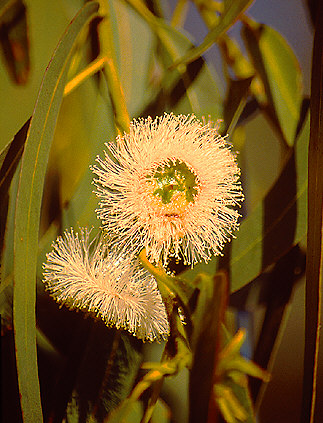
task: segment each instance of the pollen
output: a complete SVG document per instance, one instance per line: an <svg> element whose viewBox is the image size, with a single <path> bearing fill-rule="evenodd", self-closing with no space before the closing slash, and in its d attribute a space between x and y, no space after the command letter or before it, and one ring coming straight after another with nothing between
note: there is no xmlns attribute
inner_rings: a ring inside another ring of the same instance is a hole
<svg viewBox="0 0 323 423"><path fill-rule="evenodd" d="M151 174L145 177L145 184L151 200L151 205L156 212L165 217L171 219L181 218L189 209L190 204L195 202L198 193L199 185L197 177L193 170L190 170L186 163L178 159L174 160L169 159L167 162L159 165L153 170Z"/></svg>

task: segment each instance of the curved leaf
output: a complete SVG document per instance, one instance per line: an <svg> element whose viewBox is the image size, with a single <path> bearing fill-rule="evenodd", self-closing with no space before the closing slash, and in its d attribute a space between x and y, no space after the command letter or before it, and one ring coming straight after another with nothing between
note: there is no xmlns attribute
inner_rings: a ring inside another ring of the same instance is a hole
<svg viewBox="0 0 323 423"><path fill-rule="evenodd" d="M146 22L131 8L126 3L114 0L109 2L109 10L110 22L113 32L113 45L116 58L115 60L117 65L123 90L127 103L128 110L131 117L139 115L142 109L142 105L145 104L147 96L149 97L152 87L148 85L148 75L151 58L152 33ZM100 32L101 48L104 53L105 47L108 43L108 34L105 29L106 21L101 22L102 31Z"/></svg>
<svg viewBox="0 0 323 423"><path fill-rule="evenodd" d="M42 416L37 368L35 320L35 292L39 221L44 179L50 147L62 98L72 49L77 36L98 10L98 4L94 2L89 2L80 11L68 28L55 51L43 80L29 129L22 161L16 208L15 222L14 263L14 322L18 378L24 422L42 422Z"/></svg>
<svg viewBox="0 0 323 423"><path fill-rule="evenodd" d="M277 117L281 130L288 145L292 146L295 139L296 130L300 115L302 99L302 74L296 57L293 51L281 34L272 28L266 25L260 25L250 21L244 26L243 33L247 43L247 47L255 68L263 81L267 98Z"/></svg>
<svg viewBox="0 0 323 423"><path fill-rule="evenodd" d="M307 211L307 163L309 131L309 119L308 117L298 138L294 152L289 159L276 182L265 198L242 223L235 239L228 245L224 252L224 259L214 258L207 264L202 263L195 266L195 268L182 274L181 278L192 280L201 272L215 274L218 268L225 268L229 271L232 292L236 291L256 278L266 267L274 262L305 237L306 233Z"/></svg>
<svg viewBox="0 0 323 423"><path fill-rule="evenodd" d="M203 42L197 47L191 49L182 57L174 62L171 67L172 68L176 67L180 65L187 64L193 61L199 57L209 48L216 42L218 38L228 30L236 21L241 15L251 4L254 0L236 0L228 2L227 6L221 16L221 18L217 24L206 36Z"/></svg>
<svg viewBox="0 0 323 423"><path fill-rule="evenodd" d="M219 119L222 115L221 97L222 91L222 87L217 83L216 78L202 58L200 58L187 66L177 69L170 70L169 68L177 58L184 54L189 49L193 47L189 37L167 24L161 19L155 16L145 5L141 0L127 0L128 4L147 22L159 41L157 54L158 58L162 63L157 63L161 66L155 71L161 72L160 81L155 82L156 86L154 90L149 90L149 95L146 108L143 110L142 115L158 115L163 113L168 110L177 113L189 113L193 111L197 116L206 116L210 115L214 119Z"/></svg>

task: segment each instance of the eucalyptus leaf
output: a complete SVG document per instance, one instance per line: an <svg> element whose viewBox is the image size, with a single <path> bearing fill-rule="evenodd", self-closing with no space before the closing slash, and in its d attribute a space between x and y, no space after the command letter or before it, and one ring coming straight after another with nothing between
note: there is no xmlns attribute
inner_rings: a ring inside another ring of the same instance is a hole
<svg viewBox="0 0 323 423"><path fill-rule="evenodd" d="M160 96L164 101L164 105L162 101L160 107L164 106L164 110L169 110L175 113L195 113L198 117L209 116L215 120L222 118L223 112L222 108L223 96L222 88L217 75L210 65L201 57L190 63L186 66L185 71L179 71L175 69L171 71L168 69L177 57L193 46L187 33L178 31L171 27L165 27L162 32L167 35L168 45L171 44L172 48L168 48L162 42L159 53L159 57L163 60L163 65L165 70L161 84L161 93L157 98L160 102ZM159 114L163 113L160 109Z"/></svg>
<svg viewBox="0 0 323 423"><path fill-rule="evenodd" d="M127 102L128 111L131 117L138 116L147 100L152 94L154 88L149 82L149 73L151 57L151 48L153 40L153 34L149 26L133 9L123 2L115 0L111 2L106 2L109 6L109 10L110 24L113 30L113 44L115 52L115 58L119 73L123 91ZM104 53L104 45L106 44L107 32L103 30L100 37ZM104 29L105 22L101 24Z"/></svg>
<svg viewBox="0 0 323 423"><path fill-rule="evenodd" d="M157 38L158 42L156 46L158 60L161 67L156 69L156 72L161 72L160 79L157 86L157 91L150 90L150 95L147 99L147 104L142 113L143 117L149 114L153 116L159 115L168 110L177 113L187 113L194 112L198 117L211 115L212 119L220 119L222 115L221 99L223 94L221 86L213 70L211 71L202 58L197 58L197 60L186 67L170 70L169 68L179 56L183 55L189 49L194 46L188 34L184 31L180 31L171 26L166 24L164 20L155 16L145 5L143 2L136 0L127 0L128 4L146 21ZM210 104L210 98L213 98Z"/></svg>
<svg viewBox="0 0 323 423"><path fill-rule="evenodd" d="M257 24L253 23L244 25L243 32L249 53L251 57L255 68L261 78L265 88L265 92L270 105L276 113L281 130L288 145L292 146L295 139L296 129L299 121L302 99L302 74L296 57L293 51L281 34L269 26Z"/></svg>
<svg viewBox="0 0 323 423"><path fill-rule="evenodd" d="M0 153L0 189L3 191L8 189L17 166L22 154L24 145L26 139L27 133L30 123L30 119L29 119L16 134L12 140L6 145Z"/></svg>
<svg viewBox="0 0 323 423"><path fill-rule="evenodd" d="M35 291L39 218L44 179L50 146L52 140L65 83L72 49L79 32L84 28L97 12L99 4L91 2L86 4L73 21L62 38L54 54L43 80L34 112L31 120L22 161L16 208L15 223L16 224L14 242L15 255L14 262L14 317L16 352L18 379L21 401L21 405L25 423L34 422L42 422L42 415L37 367L36 348L35 315Z"/></svg>
<svg viewBox="0 0 323 423"><path fill-rule="evenodd" d="M190 373L189 392L189 423L206 423L210 417L209 412L215 413L214 405L210 407L210 401L212 403L214 378L220 339L220 331L226 306L227 298L228 283L225 274L220 273L213 278L208 275L201 274L199 279L200 291L200 296L193 319L194 324L193 333L193 351L194 351L192 368ZM203 381L202 385L199 381Z"/></svg>
<svg viewBox="0 0 323 423"><path fill-rule="evenodd" d="M254 0L237 0L233 1L228 1L219 21L210 31L206 36L202 43L197 47L193 48L187 52L184 56L177 60L173 63L172 68L176 67L180 65L187 64L193 61L199 57L209 48L216 42L218 38L228 30L236 21L240 16L251 4Z"/></svg>
<svg viewBox="0 0 323 423"><path fill-rule="evenodd" d="M319 364L322 359L322 343L320 339L322 319L323 243L322 211L323 207L323 180L322 176L323 162L323 90L322 86L323 72L323 29L321 23L323 16L323 10L322 3L318 2L317 7L316 25L313 52L311 98L311 129L309 146L308 169L308 223L307 246L306 281L306 298L304 366L303 387L302 421L318 422L322 415L322 395L318 389Z"/></svg>
<svg viewBox="0 0 323 423"><path fill-rule="evenodd" d="M224 257L221 261L215 256L208 264L202 263L196 265L194 269L182 273L180 278L193 281L199 273L204 272L211 274L215 274L218 268L224 267L229 271L231 287L231 292L236 291L255 279L264 269L283 255L306 236L307 208L307 164L309 132L309 115L296 142L295 149L286 164L276 182L263 201L257 205L253 211L242 222L239 230L236 234L236 238L231 241L224 250Z"/></svg>

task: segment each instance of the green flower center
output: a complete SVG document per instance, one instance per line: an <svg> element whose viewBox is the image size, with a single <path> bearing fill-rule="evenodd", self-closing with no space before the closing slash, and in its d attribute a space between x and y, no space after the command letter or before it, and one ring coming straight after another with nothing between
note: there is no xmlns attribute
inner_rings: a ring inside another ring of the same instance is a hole
<svg viewBox="0 0 323 423"><path fill-rule="evenodd" d="M188 203L194 202L198 192L198 183L197 178L193 171L191 171L185 163L177 159L175 163L171 160L157 167L153 175L147 175L146 179L148 183L152 184L154 191L151 193L156 197L160 198L163 204L170 204L175 201L176 203L180 197L181 201L185 200Z"/></svg>

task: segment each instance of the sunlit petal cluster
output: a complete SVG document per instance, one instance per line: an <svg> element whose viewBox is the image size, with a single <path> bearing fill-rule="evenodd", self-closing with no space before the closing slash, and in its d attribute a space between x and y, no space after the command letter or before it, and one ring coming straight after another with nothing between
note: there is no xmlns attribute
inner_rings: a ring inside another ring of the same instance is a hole
<svg viewBox="0 0 323 423"><path fill-rule="evenodd" d="M154 278L137 264L133 264L129 259L121 255L111 254L102 239L90 241L90 233L85 229L81 229L79 234L72 231L66 231L63 237L58 237L51 252L47 254L47 261L44 265L44 281L48 290L57 302L67 305L70 309L82 309L99 317L108 325L127 330L139 338L145 340L166 339L169 332L169 326L164 306Z"/></svg>
<svg viewBox="0 0 323 423"><path fill-rule="evenodd" d="M155 263L161 262L165 265L171 256L183 258L184 262L192 265L201 260L208 261L212 255L219 255L224 245L238 226L237 222L239 214L235 208L243 199L239 177L240 173L235 157L225 139L219 135L217 128L210 122L202 122L193 115L182 115L164 114L163 117L132 120L129 133L117 138L117 143L108 143L104 158L97 157L97 164L92 169L95 174L96 193L100 200L97 214L112 243L115 248L136 253L145 246L149 260Z"/></svg>

